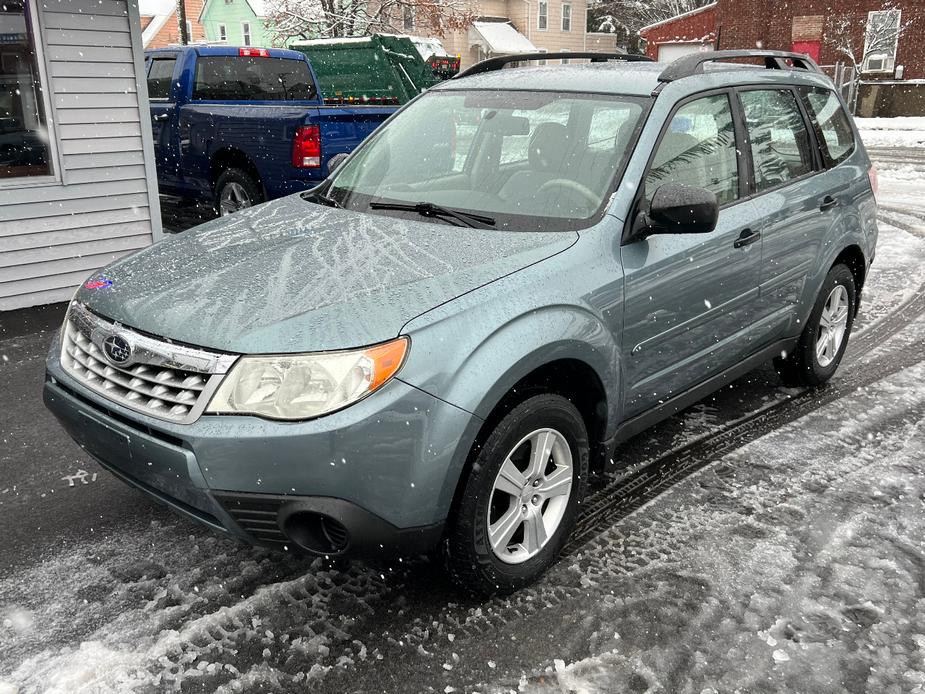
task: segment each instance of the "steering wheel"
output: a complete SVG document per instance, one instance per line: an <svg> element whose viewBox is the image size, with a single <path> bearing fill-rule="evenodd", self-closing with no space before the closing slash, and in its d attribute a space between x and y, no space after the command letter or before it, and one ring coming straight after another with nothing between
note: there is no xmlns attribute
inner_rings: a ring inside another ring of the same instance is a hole
<svg viewBox="0 0 925 694"><path fill-rule="evenodd" d="M586 186L574 180L562 178L556 178L548 181L539 188L536 195L540 195L556 187L564 188L579 195L584 198L590 208L596 208L600 203L600 197Z"/></svg>

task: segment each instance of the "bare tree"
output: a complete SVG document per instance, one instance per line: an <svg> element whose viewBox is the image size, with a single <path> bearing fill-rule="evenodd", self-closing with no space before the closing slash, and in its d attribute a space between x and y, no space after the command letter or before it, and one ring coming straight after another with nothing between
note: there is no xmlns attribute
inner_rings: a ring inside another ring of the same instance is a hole
<svg viewBox="0 0 925 694"><path fill-rule="evenodd" d="M378 33L413 33L444 37L446 32L468 27L475 18L472 3L467 0L272 0L268 6L267 27L275 45L282 45L292 38L328 38L362 36Z"/></svg>
<svg viewBox="0 0 925 694"><path fill-rule="evenodd" d="M880 7L880 14L856 13L847 13L831 17L826 26L824 38L847 62L853 69L853 78L852 93L856 95L862 73L870 68L871 59L880 55L892 56L895 61L895 50L899 39L914 20L901 21L900 5L889 0Z"/></svg>
<svg viewBox="0 0 925 694"><path fill-rule="evenodd" d="M595 24L588 29L618 34L632 41L638 41L638 32L642 27L659 22L702 7L713 0L602 0L593 6L590 13Z"/></svg>

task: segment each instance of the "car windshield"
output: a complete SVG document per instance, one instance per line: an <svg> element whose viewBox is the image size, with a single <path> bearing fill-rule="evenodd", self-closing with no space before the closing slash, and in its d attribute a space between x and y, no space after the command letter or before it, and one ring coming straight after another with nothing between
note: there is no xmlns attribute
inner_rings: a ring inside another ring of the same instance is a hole
<svg viewBox="0 0 925 694"><path fill-rule="evenodd" d="M435 90L420 97L375 134L322 188L328 204L370 213L426 219L443 223L523 231L561 231L588 227L602 213L617 175L630 150L647 100L615 95L515 91Z"/></svg>

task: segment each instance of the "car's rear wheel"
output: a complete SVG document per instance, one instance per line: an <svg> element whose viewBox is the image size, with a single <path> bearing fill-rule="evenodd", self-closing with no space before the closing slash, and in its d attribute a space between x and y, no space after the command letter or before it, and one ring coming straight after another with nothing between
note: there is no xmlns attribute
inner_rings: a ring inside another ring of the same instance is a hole
<svg viewBox="0 0 925 694"><path fill-rule="evenodd" d="M444 553L450 574L462 588L485 594L509 593L533 582L554 562L575 524L580 502L586 489L589 460L588 436L582 416L572 403L559 395L545 394L529 398L506 415L489 435L474 460L444 542Z"/></svg>
<svg viewBox="0 0 925 694"><path fill-rule="evenodd" d="M838 368L846 349L853 324L856 306L856 292L853 274L848 267L837 263L829 272L822 286L813 309L796 346L791 354L775 360L775 366L785 384L791 386L817 386L829 380Z"/></svg>
<svg viewBox="0 0 925 694"><path fill-rule="evenodd" d="M221 172L216 181L215 188L214 204L217 214L224 216L255 205L263 201L263 196L259 185L250 174L239 168L229 168Z"/></svg>

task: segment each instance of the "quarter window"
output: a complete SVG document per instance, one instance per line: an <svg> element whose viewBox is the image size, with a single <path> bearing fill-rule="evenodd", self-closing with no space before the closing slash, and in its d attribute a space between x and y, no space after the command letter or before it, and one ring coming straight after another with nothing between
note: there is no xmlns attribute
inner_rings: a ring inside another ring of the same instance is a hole
<svg viewBox="0 0 925 694"><path fill-rule="evenodd" d="M2 46L2 60L0 64L0 152L0 179L51 174L47 142L49 138L46 122L41 82L37 67L33 29L27 5L20 0L13 0L5 3L0 19L0 42Z"/></svg>
<svg viewBox="0 0 925 694"><path fill-rule="evenodd" d="M548 27L548 0L539 0L538 5L537 27L541 30L546 30Z"/></svg>
<svg viewBox="0 0 925 694"><path fill-rule="evenodd" d="M170 89L176 61L176 57L152 58L147 80L149 99L169 99L170 95Z"/></svg>
<svg viewBox="0 0 925 694"><path fill-rule="evenodd" d="M812 89L803 92L806 104L817 133L821 152L827 167L832 167L840 163L849 157L855 146L854 135L848 117L835 93L829 90L821 89Z"/></svg>
<svg viewBox="0 0 925 694"><path fill-rule="evenodd" d="M747 125L757 193L765 191L784 184L812 171L813 166L809 136L793 91L786 89L775 90L761 89L741 92L740 96Z"/></svg>
<svg viewBox="0 0 925 694"><path fill-rule="evenodd" d="M738 196L739 182L734 123L728 95L722 94L698 99L682 106L673 116L659 144L645 182L645 198L650 201L656 189L667 183L687 184L706 188L715 194L720 205L734 201Z"/></svg>

